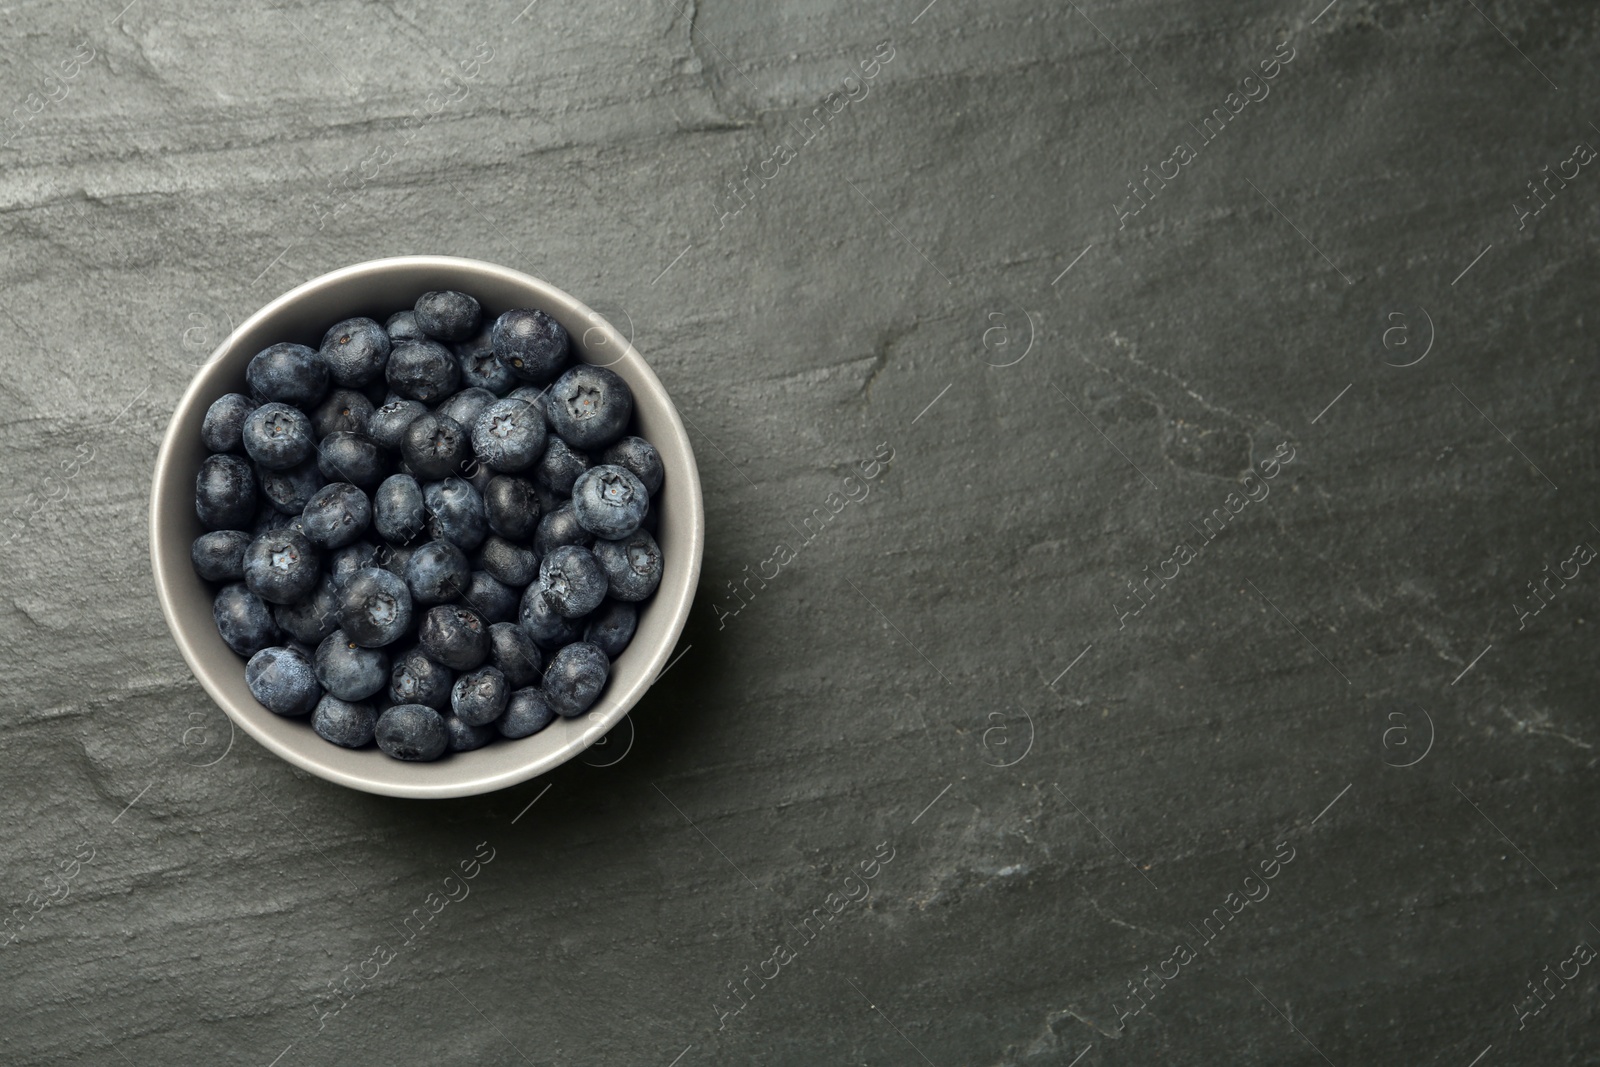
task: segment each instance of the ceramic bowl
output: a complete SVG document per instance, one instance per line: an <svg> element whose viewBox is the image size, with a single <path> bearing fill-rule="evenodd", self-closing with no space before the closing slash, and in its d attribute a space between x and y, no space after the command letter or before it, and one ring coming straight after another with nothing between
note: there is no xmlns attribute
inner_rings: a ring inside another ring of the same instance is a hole
<svg viewBox="0 0 1600 1067"><path fill-rule="evenodd" d="M501 789L537 776L578 755L609 731L633 708L663 669L685 625L700 572L704 540L704 516L700 483L689 437L667 391L630 342L598 314L558 288L523 273L485 262L438 256L414 256L359 263L316 278L275 299L247 319L219 346L185 391L171 419L156 463L150 510L151 555L157 593L170 630L196 678L234 723L270 751L312 774L360 791L414 798L456 797ZM344 318L361 315L382 322L426 291L447 289L469 293L482 303L485 323L511 308L538 308L554 316L570 332L577 359L611 368L630 385L636 402L633 432L649 440L660 452L666 474L660 497L658 539L664 558L663 578L656 594L642 605L635 638L617 660L600 699L584 716L557 720L538 734L518 740L497 739L486 747L422 764L391 759L374 747L352 751L324 741L311 730L308 719L278 717L255 701L244 680L245 661L225 645L212 622L212 589L194 573L190 559L192 541L203 532L193 506L194 482L207 452L199 433L209 404L228 392L245 392L245 368L255 353L276 342L296 342L317 348L326 329Z"/></svg>

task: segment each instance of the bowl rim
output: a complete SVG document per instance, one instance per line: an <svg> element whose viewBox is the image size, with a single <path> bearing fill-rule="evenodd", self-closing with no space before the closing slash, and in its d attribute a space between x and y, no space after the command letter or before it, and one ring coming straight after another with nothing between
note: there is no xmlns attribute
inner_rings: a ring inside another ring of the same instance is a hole
<svg viewBox="0 0 1600 1067"><path fill-rule="evenodd" d="M702 568L705 533L703 494L692 444L673 399L646 360L610 322L570 294L532 275L483 260L437 255L407 255L359 262L319 275L277 296L245 319L222 340L196 372L174 406L157 456L151 483L149 511L150 556L157 597L167 626L192 673L229 720L278 757L323 779L363 792L416 799L439 799L474 795L506 788L543 774L579 755L628 715L659 675L685 629ZM665 640L652 649L635 681L622 691L605 693L616 706L563 747L501 772L475 775L460 781L407 784L376 780L322 763L286 745L258 726L247 709L239 708L220 688L212 665L189 638L170 589L175 577L163 561L162 548L176 535L170 523L164 523L160 503L170 493L176 454L190 443L178 441L181 418L203 400L209 408L224 361L241 338L308 295L350 279L400 269L418 269L492 276L503 283L536 292L547 311L556 307L591 322L584 335L601 330L601 342L622 352L608 367L631 357L645 384L661 398L673 448L679 450L691 476L673 485L675 511L682 507L688 527L680 533L688 549L669 590L666 579L653 597L671 613Z"/></svg>

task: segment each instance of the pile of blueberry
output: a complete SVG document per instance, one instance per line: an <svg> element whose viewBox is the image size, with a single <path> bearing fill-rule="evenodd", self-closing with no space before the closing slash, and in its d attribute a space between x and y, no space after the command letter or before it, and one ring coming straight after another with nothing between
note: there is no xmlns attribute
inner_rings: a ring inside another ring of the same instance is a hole
<svg viewBox="0 0 1600 1067"><path fill-rule="evenodd" d="M309 716L315 733L335 744L358 749L372 742L397 760L429 760L505 738L521 738L590 709L635 630L639 603L655 593L663 572L652 500L665 475L657 449L628 431L635 406L627 384L609 369L573 362L568 331L542 310L510 310L483 329L480 304L466 293L429 292L385 322L351 318L329 328L319 348L277 343L253 356L246 373L248 394L226 394L209 407L201 433L210 454L196 479L195 508L205 532L193 542L192 561L199 576L217 585L212 613L222 638L246 662L245 680L259 703L281 716Z"/></svg>

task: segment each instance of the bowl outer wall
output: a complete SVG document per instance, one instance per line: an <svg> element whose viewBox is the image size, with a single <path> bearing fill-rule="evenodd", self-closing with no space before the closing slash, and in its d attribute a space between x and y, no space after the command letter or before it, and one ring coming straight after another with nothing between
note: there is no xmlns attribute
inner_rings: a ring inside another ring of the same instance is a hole
<svg viewBox="0 0 1600 1067"><path fill-rule="evenodd" d="M242 323L218 348L186 389L170 421L156 463L150 509L151 556L157 594L169 628L196 678L236 726L285 760L329 781L367 792L411 798L439 798L472 795L508 787L548 771L585 750L625 716L662 670L686 623L699 576L705 537L703 499L691 442L664 387L630 342L596 313L565 292L528 275L486 262L439 256L409 256L356 264L318 277L273 300ZM244 661L224 644L212 621L212 590L193 571L189 549L202 530L193 508L193 483L207 451L199 434L208 405L226 392L245 392L245 368L255 352L282 340L319 347L323 332L341 319L364 315L381 322L428 290L466 291L482 303L486 324L508 308L536 307L554 316L570 333L577 358L609 367L628 382L635 399L634 431L657 446L666 472L663 494L657 501L664 574L656 594L642 607L634 640L617 660L602 696L585 716L557 720L539 734L426 763L395 761L374 748L346 750L315 735L307 720L278 717L256 702L244 680Z"/></svg>

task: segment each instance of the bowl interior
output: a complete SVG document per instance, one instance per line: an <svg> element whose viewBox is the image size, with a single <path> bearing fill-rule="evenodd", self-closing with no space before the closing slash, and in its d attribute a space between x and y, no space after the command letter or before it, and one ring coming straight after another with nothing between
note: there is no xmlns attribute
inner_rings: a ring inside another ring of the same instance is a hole
<svg viewBox="0 0 1600 1067"><path fill-rule="evenodd" d="M704 517L697 470L688 436L662 385L625 337L599 316L567 294L528 275L486 263L445 257L407 257L356 265L315 279L273 301L242 324L218 349L185 392L168 427L158 461L151 502L152 563L163 612L182 652L201 684L240 728L287 761L332 781L369 792L412 797L462 796L506 787L549 770L587 748L625 715L662 669L683 628L697 583L704 540ZM211 620L212 589L193 572L189 549L202 530L193 507L193 484L207 452L199 436L208 405L227 392L245 392L245 368L255 353L275 342L296 342L317 348L326 329L342 319L360 315L382 322L392 313L410 307L423 292L443 289L467 292L481 301L486 321L519 306L543 309L570 332L578 358L609 367L627 381L635 397L634 432L652 442L661 454L667 477L657 503L664 572L658 592L642 606L635 638L614 664L607 687L591 711L574 719L559 719L534 736L513 741L500 739L474 752L449 754L434 763L408 763L390 759L375 748L348 750L324 741L311 730L308 720L277 717L255 701L244 680L244 660L225 645Z"/></svg>

